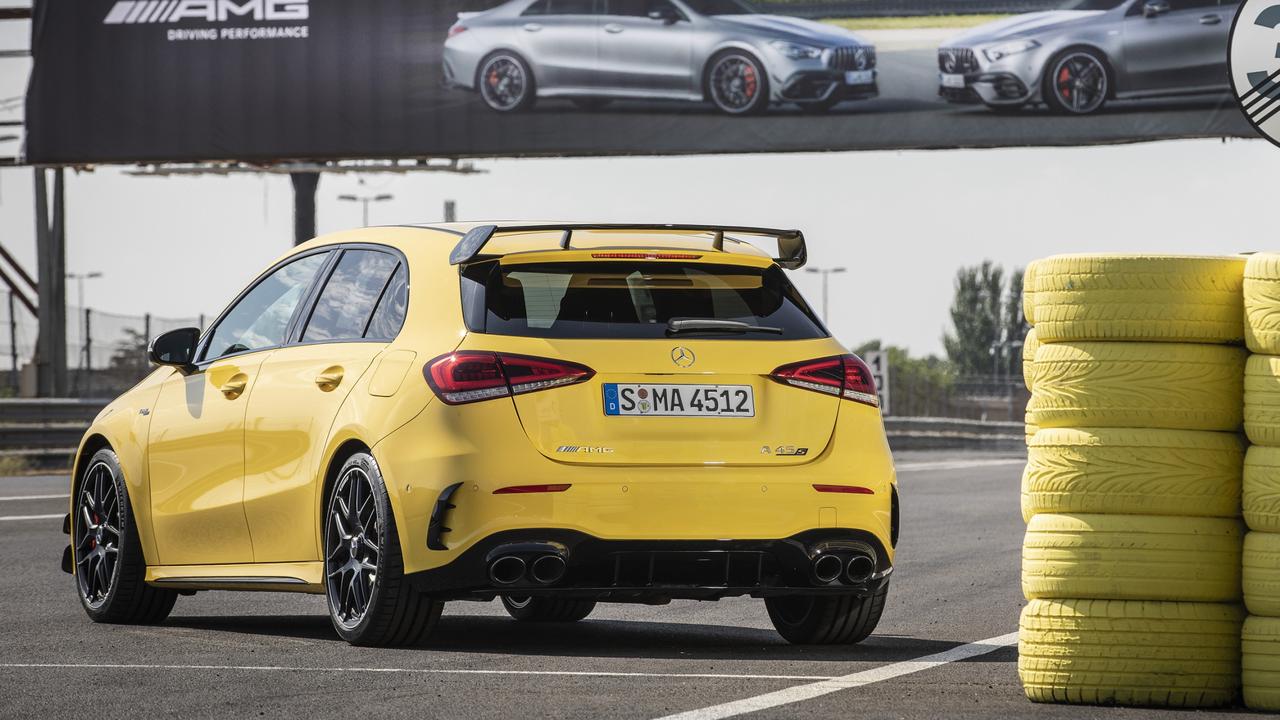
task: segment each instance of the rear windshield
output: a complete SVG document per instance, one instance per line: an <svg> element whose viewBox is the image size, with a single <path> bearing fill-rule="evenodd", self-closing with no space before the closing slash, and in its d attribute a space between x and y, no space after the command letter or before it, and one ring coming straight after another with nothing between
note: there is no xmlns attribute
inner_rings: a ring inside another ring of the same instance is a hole
<svg viewBox="0 0 1280 720"><path fill-rule="evenodd" d="M827 337L825 329L778 266L765 269L733 265L622 261L501 265L495 261L469 266L464 273L463 300L468 327L473 332L546 338L599 338L629 339L673 337L667 324L671 319L726 320L781 331L751 332L684 328L679 337L768 340L794 340Z"/></svg>

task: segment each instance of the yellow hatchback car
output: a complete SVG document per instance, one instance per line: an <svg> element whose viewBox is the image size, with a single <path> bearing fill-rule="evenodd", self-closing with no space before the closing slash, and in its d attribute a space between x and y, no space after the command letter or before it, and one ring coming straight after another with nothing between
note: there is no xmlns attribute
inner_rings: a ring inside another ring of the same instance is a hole
<svg viewBox="0 0 1280 720"><path fill-rule="evenodd" d="M499 599L518 621L575 621L588 616L597 601L660 604L678 598L761 597L778 632L793 643L853 643L869 636L883 611L899 524L897 485L870 370L831 337L782 271L804 265L806 246L800 231L714 226L541 224L516 226L453 224L362 229L316 238L287 254L251 283L203 334L191 327L157 336L149 351L159 369L106 407L85 434L75 462L63 568L74 575L81 603L95 622L157 623L167 617L179 595L215 589L325 593L336 633L356 645L399 645L419 642L432 631L445 601Z"/></svg>

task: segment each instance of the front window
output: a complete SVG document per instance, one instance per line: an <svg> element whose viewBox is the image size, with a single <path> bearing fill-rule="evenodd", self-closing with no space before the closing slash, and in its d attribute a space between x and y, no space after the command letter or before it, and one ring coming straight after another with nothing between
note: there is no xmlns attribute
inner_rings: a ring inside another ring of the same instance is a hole
<svg viewBox="0 0 1280 720"><path fill-rule="evenodd" d="M597 0L537 0L522 12L522 16L545 15L591 15L597 12L596 6Z"/></svg>
<svg viewBox="0 0 1280 720"><path fill-rule="evenodd" d="M467 268L466 277L475 289L464 294L465 313L472 331L525 337L622 339L688 337L728 339L790 340L826 337L824 328L779 268L697 263L610 261L605 262L518 264L483 263ZM708 321L729 321L718 327L706 327Z"/></svg>
<svg viewBox="0 0 1280 720"><path fill-rule="evenodd" d="M261 281L242 297L217 325L205 350L203 360L213 360L226 355L274 347L284 343L290 320L328 255L325 251L297 259L277 269Z"/></svg>

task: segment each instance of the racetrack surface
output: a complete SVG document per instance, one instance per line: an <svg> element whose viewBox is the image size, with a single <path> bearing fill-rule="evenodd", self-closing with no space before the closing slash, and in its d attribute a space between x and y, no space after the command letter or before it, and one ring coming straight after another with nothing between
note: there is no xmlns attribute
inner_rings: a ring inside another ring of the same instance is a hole
<svg viewBox="0 0 1280 720"><path fill-rule="evenodd" d="M848 647L789 646L772 630L761 601L743 598L714 602L677 601L666 606L602 605L586 620L577 624L521 625L507 617L499 603L450 603L429 646L391 651L350 647L333 635L321 596L208 592L181 598L168 622L156 627L94 625L78 606L71 578L57 567L66 538L59 530L67 481L62 478L0 478L0 546L7 549L0 591L5 624L0 654L0 717L71 716L91 709L99 716L366 716L651 718L721 706L686 717L738 717L744 699L763 707L746 718L935 718L1132 718L1171 715L1163 711L1034 705L1025 700L1017 682L1015 648L966 645L1015 632L1020 608L1019 551L1023 528L1017 503L1021 458L948 452L906 452L898 457L904 528L887 608L876 634L860 645ZM976 656L924 669L902 663L942 653ZM816 682L854 674L818 695L807 698ZM759 696L784 690L771 708ZM11 519L53 514L58 519Z"/></svg>

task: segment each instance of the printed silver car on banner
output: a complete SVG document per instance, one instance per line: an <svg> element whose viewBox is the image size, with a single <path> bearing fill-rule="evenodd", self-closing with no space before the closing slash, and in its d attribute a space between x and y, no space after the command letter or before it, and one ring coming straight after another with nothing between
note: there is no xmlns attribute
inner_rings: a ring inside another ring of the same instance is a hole
<svg viewBox="0 0 1280 720"><path fill-rule="evenodd" d="M979 26L947 42L938 52L941 97L954 102L981 102L994 109L1017 108L1031 102L1044 102L1053 111L1082 115L1099 110L1107 100L1224 91L1229 87L1226 66L1228 31L1239 0L1074 0L1059 10L1029 13Z"/></svg>
<svg viewBox="0 0 1280 720"><path fill-rule="evenodd" d="M755 13L737 0L514 0L482 13L460 13L443 47L445 84L477 91L491 109L506 112L528 109L537 98L564 97L583 107L598 107L619 98L710 101L722 112L738 115L764 111L770 104L793 103L808 111L825 111L841 101L878 95L875 49L855 34L836 26L796 18Z"/></svg>

